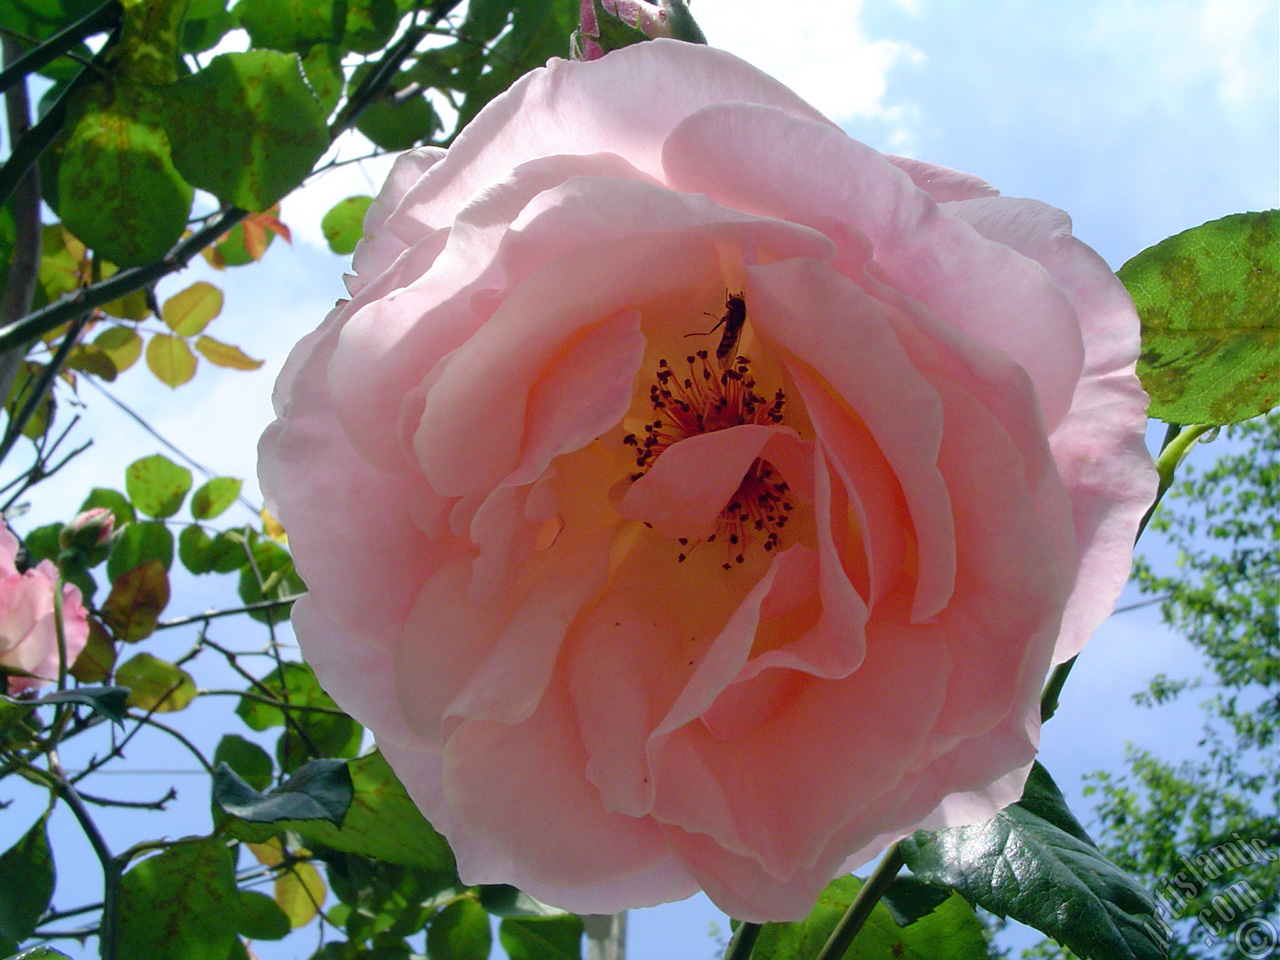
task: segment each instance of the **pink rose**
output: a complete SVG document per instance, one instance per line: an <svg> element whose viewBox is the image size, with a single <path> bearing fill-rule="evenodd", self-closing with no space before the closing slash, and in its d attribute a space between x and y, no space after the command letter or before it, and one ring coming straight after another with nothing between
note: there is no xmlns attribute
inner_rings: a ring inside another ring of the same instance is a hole
<svg viewBox="0 0 1280 960"><path fill-rule="evenodd" d="M8 678L7 692L12 695L38 688L57 679L59 671L59 655L54 612L54 592L57 582L57 570L50 561L44 560L24 573L17 572L15 561L19 542L9 529L0 523L0 667L24 671L41 679L13 675ZM87 615L79 589L71 584L63 584L63 622L68 666L73 663L86 644L88 637Z"/></svg>
<svg viewBox="0 0 1280 960"><path fill-rule="evenodd" d="M1134 375L1139 325L1126 291L1060 212L1035 201L1003 198L976 177L877 152L851 139L780 84L724 52L659 39L585 63L552 62L488 105L446 153L428 148L401 156L368 216L345 300L294 350L276 387L277 419L261 441L260 479L311 590L293 612L301 649L330 693L368 727L428 818L450 838L466 883L509 882L567 910L601 913L677 899L703 888L729 914L749 920L800 918L824 884L913 830L980 821L1017 798L1038 743L1037 694L1052 662L1074 655L1110 610L1129 570L1134 529L1155 488L1143 439L1145 398Z"/></svg>

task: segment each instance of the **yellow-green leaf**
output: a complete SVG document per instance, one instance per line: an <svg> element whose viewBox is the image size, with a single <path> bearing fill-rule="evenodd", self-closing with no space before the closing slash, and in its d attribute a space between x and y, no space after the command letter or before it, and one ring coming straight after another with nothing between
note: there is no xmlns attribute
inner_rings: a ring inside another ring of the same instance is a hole
<svg viewBox="0 0 1280 960"><path fill-rule="evenodd" d="M254 359L247 356L237 347L223 343L213 338L201 335L195 342L196 349L203 356L212 363L218 366L241 370L255 370L260 368L264 361Z"/></svg>
<svg viewBox="0 0 1280 960"><path fill-rule="evenodd" d="M155 712L173 712L185 708L196 696L196 686L190 675L179 667L146 653L138 653L116 671L116 682L130 689L129 706Z"/></svg>
<svg viewBox="0 0 1280 960"><path fill-rule="evenodd" d="M298 928L307 924L317 915L327 896L326 886L318 871L311 864L303 862L295 864L277 877L274 886L274 900L288 917L292 928Z"/></svg>
<svg viewBox="0 0 1280 960"><path fill-rule="evenodd" d="M160 381L172 388L176 388L192 379L196 371L197 359L186 342L177 338L163 334L155 334L146 346L146 358L147 366Z"/></svg>
<svg viewBox="0 0 1280 960"><path fill-rule="evenodd" d="M117 372L122 372L132 366L141 355L143 343L139 334L133 329L122 326L114 326L102 331L92 342L109 356Z"/></svg>
<svg viewBox="0 0 1280 960"><path fill-rule="evenodd" d="M162 318L168 327L180 336L187 337L200 333L221 311L224 299L222 290L204 281L198 281L167 299L162 306Z"/></svg>

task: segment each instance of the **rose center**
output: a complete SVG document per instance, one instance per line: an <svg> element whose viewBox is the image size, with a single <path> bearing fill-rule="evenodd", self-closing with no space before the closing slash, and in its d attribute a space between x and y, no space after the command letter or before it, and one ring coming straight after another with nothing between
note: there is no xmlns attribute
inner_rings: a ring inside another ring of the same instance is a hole
<svg viewBox="0 0 1280 960"><path fill-rule="evenodd" d="M682 440L744 424L782 424L786 393L779 388L771 398L757 390L749 358L736 353L737 338L745 321L745 305L740 295L727 300L729 311L719 325L727 327L714 357L705 349L684 357L684 370L678 370L665 358L660 359L648 394L653 418L645 422L642 433L627 433L621 442L635 448L636 471L629 476L633 482L644 476L663 450ZM745 562L745 549L756 541L768 552L779 546L779 534L794 507L789 497L789 487L774 466L758 457L751 465L718 518L716 532L706 537L707 542L723 541L726 551L725 569ZM680 537L678 560L683 562L697 543Z"/></svg>

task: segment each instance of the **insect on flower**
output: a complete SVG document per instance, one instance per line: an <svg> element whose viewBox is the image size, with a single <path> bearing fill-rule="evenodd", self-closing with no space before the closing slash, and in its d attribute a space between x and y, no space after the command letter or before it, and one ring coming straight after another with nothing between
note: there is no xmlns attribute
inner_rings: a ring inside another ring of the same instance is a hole
<svg viewBox="0 0 1280 960"><path fill-rule="evenodd" d="M744 295L740 292L728 296L725 303L726 312L711 329L700 333L689 334L685 336L706 335L713 333L723 325L725 329L716 350L715 355L721 366L726 366L731 362L746 319L746 308Z"/></svg>

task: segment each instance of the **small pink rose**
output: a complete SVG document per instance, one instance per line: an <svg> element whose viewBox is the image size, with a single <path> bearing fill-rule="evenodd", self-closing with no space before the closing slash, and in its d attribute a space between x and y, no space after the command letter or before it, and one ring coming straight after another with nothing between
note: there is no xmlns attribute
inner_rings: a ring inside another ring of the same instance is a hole
<svg viewBox="0 0 1280 960"><path fill-rule="evenodd" d="M11 532L0 523L0 667L21 671L32 676L10 675L7 688L10 695L36 689L58 678L59 656L54 609L54 593L58 579L57 570L50 561L44 560L24 573L19 573L14 564L19 542ZM88 631L87 615L79 589L71 584L63 584L63 623L68 665L72 664L87 643Z"/></svg>
<svg viewBox="0 0 1280 960"><path fill-rule="evenodd" d="M881 154L850 138L773 79L715 49L657 40L586 63L552 62L491 102L449 149L404 154L368 214L346 300L294 350L276 387L277 420L261 440L260 479L311 590L293 615L304 653L331 694L369 728L422 809L453 845L465 883L513 883L564 909L601 914L706 892L742 920L793 919L805 915L823 885L914 830L981 821L1018 797L1038 742L1038 692L1051 664L1075 654L1110 610L1128 574L1135 527L1155 488L1143 441L1145 397L1134 375L1139 323L1124 289L1096 253L1072 237L1067 215L1034 201L1009 199L970 175Z"/></svg>

